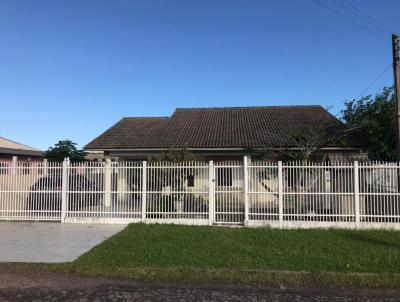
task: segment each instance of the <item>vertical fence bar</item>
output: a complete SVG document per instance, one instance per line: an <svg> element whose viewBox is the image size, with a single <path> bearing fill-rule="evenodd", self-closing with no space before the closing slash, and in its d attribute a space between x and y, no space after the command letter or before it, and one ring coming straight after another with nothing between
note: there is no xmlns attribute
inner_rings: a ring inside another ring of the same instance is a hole
<svg viewBox="0 0 400 302"><path fill-rule="evenodd" d="M147 162L145 161L143 161L142 166L142 214L141 214L143 224L146 220L146 216L147 198L147 192L146 194L147 186Z"/></svg>
<svg viewBox="0 0 400 302"><path fill-rule="evenodd" d="M282 161L278 161L278 198L279 216L279 224L280 228L283 228L283 174Z"/></svg>
<svg viewBox="0 0 400 302"><path fill-rule="evenodd" d="M68 175L69 161L66 159L64 159L62 166L62 187L61 210L61 223L64 223L65 221L66 214L67 208L67 193L68 179Z"/></svg>
<svg viewBox="0 0 400 302"><path fill-rule="evenodd" d="M354 161L353 165L354 171L354 192L355 212L355 219L356 229L359 229L360 225L360 209L359 204L360 206L359 199L359 168L358 161Z"/></svg>
<svg viewBox="0 0 400 302"><path fill-rule="evenodd" d="M246 225L249 219L249 197L248 190L249 186L248 169L248 160L247 156L244 156L243 159L243 171L244 171L243 175L244 175L243 179L244 183L243 182L244 190L244 202L245 210L244 208L245 215L244 224Z"/></svg>
<svg viewBox="0 0 400 302"><path fill-rule="evenodd" d="M208 208L209 212L208 215L209 221L209 225L212 225L214 222L214 198L215 194L214 179L214 165L213 161L209 161L209 169L208 190L209 188L208 192L209 196L208 195L209 203Z"/></svg>

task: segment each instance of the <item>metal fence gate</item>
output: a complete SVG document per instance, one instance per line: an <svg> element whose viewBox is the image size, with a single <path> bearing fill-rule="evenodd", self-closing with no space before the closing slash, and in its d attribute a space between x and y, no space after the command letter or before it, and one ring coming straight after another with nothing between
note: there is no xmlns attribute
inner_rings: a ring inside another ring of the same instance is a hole
<svg viewBox="0 0 400 302"><path fill-rule="evenodd" d="M243 162L236 161L217 162L214 167L214 211L215 215L214 219L214 223L219 224L243 224L245 219L244 188L243 182L244 178Z"/></svg>

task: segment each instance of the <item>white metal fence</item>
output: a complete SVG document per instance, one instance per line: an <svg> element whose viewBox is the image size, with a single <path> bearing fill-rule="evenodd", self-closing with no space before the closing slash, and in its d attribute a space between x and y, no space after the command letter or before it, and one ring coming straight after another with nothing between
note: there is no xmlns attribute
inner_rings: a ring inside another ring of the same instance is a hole
<svg viewBox="0 0 400 302"><path fill-rule="evenodd" d="M33 163L29 165L26 163L4 162L0 162L0 220L53 220L57 221L61 219L61 204L62 180L63 166L57 163L48 163L45 167L43 163Z"/></svg>
<svg viewBox="0 0 400 302"><path fill-rule="evenodd" d="M18 220L111 223L146 222L193 224L197 225L220 224L293 228L333 227L352 228L400 228L400 165L393 163L370 162L366 163L320 163L280 162L250 161L245 157L244 161L171 163L167 162L118 162L50 163L0 163L0 220Z"/></svg>

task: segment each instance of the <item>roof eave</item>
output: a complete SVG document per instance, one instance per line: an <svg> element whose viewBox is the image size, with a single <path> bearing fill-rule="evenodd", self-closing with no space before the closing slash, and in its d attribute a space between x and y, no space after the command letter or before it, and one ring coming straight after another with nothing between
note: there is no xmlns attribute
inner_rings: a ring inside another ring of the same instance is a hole
<svg viewBox="0 0 400 302"><path fill-rule="evenodd" d="M111 152L127 152L132 151L130 152L157 151L179 150L183 149L174 147L172 148L130 148L126 149L122 148L84 148L85 151L94 151L98 152L102 151ZM248 150L249 148L260 149L264 148L252 147L233 147L215 148L209 147L211 148L192 148L188 147L187 150L194 151L241 151ZM327 151L350 150L356 150L365 149L365 147L324 147L317 150ZM274 151L275 150L300 150L304 148L293 147L289 148L279 147L271 147L263 149Z"/></svg>
<svg viewBox="0 0 400 302"><path fill-rule="evenodd" d="M44 157L44 152L40 151L30 150L14 149L8 148L0 148L0 154L15 155L25 156L29 156Z"/></svg>

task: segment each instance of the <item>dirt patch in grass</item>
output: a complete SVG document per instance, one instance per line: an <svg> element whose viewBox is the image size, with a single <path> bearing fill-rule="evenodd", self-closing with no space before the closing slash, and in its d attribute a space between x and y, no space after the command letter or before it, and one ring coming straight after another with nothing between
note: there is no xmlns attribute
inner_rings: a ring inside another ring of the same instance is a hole
<svg viewBox="0 0 400 302"><path fill-rule="evenodd" d="M321 273L278 271L252 270L193 269L141 268L130 269L100 270L98 268L82 267L78 269L69 263L53 265L43 264L0 264L0 288L23 288L38 287L51 288L55 290L107 286L125 286L138 283L152 285L169 284L224 287L231 286L260 286L274 289L291 289L302 290L332 289L339 288L344 289L348 292L359 289L378 289L393 290L400 295L400 274L352 273Z"/></svg>

